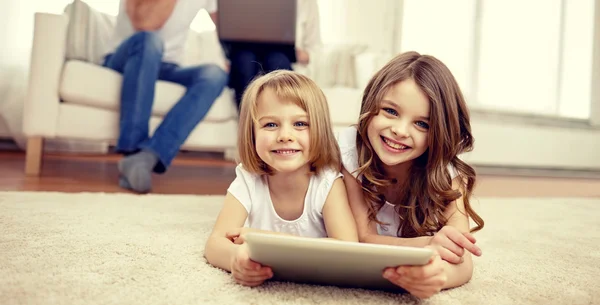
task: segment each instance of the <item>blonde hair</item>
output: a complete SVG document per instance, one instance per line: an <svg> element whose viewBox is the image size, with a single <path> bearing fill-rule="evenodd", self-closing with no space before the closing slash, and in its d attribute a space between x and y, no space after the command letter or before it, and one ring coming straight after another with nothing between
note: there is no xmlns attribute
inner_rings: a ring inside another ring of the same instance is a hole
<svg viewBox="0 0 600 305"><path fill-rule="evenodd" d="M339 148L333 134L327 100L321 89L309 78L293 71L283 70L277 70L256 78L248 87L243 94L241 106L238 129L238 149L240 161L246 170L255 174L273 174L272 170L261 160L256 151L255 144L254 124L257 124L257 105L260 94L269 88L282 100L291 102L303 109L307 113L309 120L309 127L310 147L309 162L312 170L318 173L324 168L331 168L335 170L341 170L341 160Z"/></svg>

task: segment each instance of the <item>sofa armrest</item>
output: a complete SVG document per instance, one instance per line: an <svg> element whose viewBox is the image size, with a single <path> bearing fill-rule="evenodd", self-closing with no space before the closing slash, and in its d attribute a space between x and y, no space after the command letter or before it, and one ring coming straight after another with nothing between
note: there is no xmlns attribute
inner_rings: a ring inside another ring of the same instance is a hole
<svg viewBox="0 0 600 305"><path fill-rule="evenodd" d="M59 94L59 88L63 66L65 60L68 19L67 15L61 15L42 13L36 13L34 20L34 31L30 65L28 86L23 111L23 131L26 136L35 136L52 137L56 136L56 130L60 99Z"/></svg>

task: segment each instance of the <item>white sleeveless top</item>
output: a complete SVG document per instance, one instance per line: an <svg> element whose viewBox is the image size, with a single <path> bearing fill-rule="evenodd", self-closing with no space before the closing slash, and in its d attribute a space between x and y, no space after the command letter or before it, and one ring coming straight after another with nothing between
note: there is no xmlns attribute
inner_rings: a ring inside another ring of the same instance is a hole
<svg viewBox="0 0 600 305"><path fill-rule="evenodd" d="M355 171L359 168L358 161L358 154L356 146L356 142L357 130L355 126L351 126L342 130L335 135L340 149L343 167L357 179L360 181L361 179ZM378 234L383 235L396 237L400 226L400 220L394 209L394 205L386 201L386 202L380 209L377 214L377 219L381 222L390 225L377 225ZM447 168L452 179L453 179L458 175L450 163Z"/></svg>
<svg viewBox="0 0 600 305"><path fill-rule="evenodd" d="M299 236L320 238L328 236L325 227L322 212L326 199L336 179L343 176L340 172L328 169L322 170L320 174L314 174L310 179L309 184L304 203L304 210L301 216L294 220L287 220L283 219L276 213L271 200L268 183L265 176L253 174L245 170L240 163L236 168L236 178L228 188L228 192L232 194L245 208L248 214L244 227L286 233Z"/></svg>

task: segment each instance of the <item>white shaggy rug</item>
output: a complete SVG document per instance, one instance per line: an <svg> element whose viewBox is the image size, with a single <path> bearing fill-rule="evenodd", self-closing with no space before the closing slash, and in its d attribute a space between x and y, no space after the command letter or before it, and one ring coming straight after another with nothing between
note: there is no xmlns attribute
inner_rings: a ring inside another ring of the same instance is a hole
<svg viewBox="0 0 600 305"><path fill-rule="evenodd" d="M259 288L246 288L234 284L227 273L209 266L203 258L203 246L224 197L217 196L183 196L86 193L74 194L54 193L0 192L0 304L286 304L414 304L420 302L409 296L365 290L271 282ZM443 292L421 303L428 304L600 304L600 200L584 199L502 199L484 198L478 201L478 209L486 222L486 228L476 235L484 256L475 259L475 273L471 282L461 287Z"/></svg>

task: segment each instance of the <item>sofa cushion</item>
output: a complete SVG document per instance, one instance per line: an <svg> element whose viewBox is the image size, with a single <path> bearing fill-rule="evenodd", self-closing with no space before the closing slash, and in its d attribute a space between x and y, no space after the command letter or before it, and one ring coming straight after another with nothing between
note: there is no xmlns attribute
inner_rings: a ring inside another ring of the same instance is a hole
<svg viewBox="0 0 600 305"><path fill-rule="evenodd" d="M91 7L84 1L78 0L74 0L65 7L64 12L69 18L65 58L68 60L74 59L96 63L100 63L105 55L107 48L110 44L114 29L115 17L101 12Z"/></svg>
<svg viewBox="0 0 600 305"><path fill-rule="evenodd" d="M63 71L59 92L62 102L94 107L108 110L119 111L122 76L116 71L93 64L76 60L66 61ZM178 84L159 80L156 85L155 98L152 112L153 116L164 116L185 93L185 87ZM233 95L230 89L226 88L212 106L204 120L214 122L224 121L237 117L237 110L233 102Z"/></svg>

